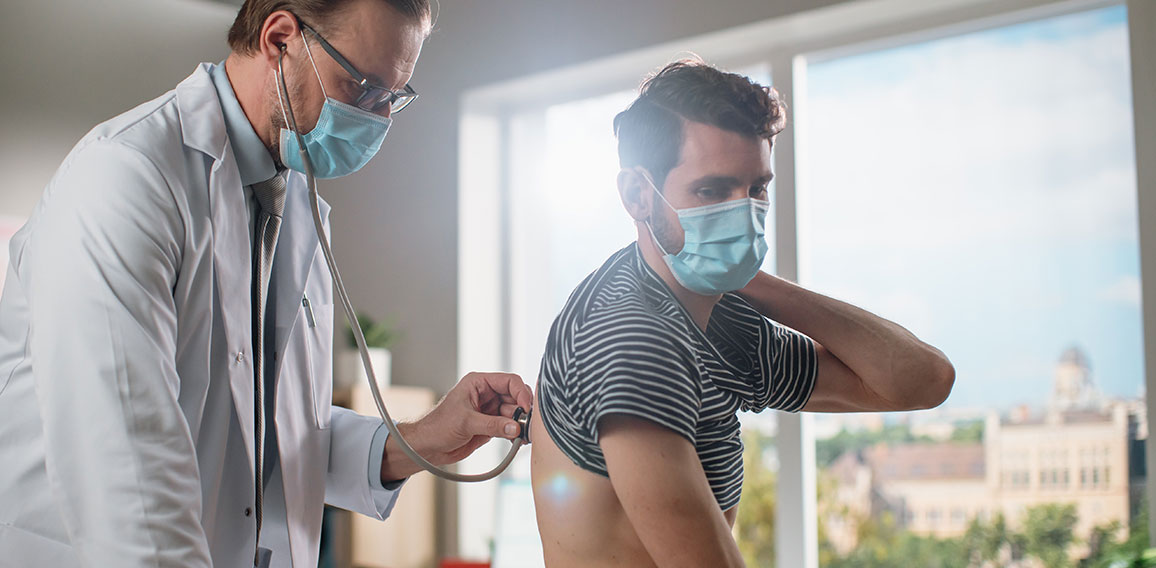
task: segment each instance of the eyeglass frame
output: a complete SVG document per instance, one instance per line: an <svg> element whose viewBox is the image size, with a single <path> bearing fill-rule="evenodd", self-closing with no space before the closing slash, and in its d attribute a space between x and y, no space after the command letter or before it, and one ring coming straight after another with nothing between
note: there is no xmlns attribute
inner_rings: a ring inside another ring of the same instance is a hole
<svg viewBox="0 0 1156 568"><path fill-rule="evenodd" d="M404 109L418 97L418 93L407 83L401 90L395 90L371 83L366 76L361 73L325 39L313 28L298 19L299 26L310 33L320 44L325 51L347 72L351 75L362 92L354 104L359 108L371 112L376 112L388 104L391 113L397 113ZM388 93L388 97L380 99L375 103L367 107L362 103L376 91ZM398 101L404 101L398 106L392 106Z"/></svg>

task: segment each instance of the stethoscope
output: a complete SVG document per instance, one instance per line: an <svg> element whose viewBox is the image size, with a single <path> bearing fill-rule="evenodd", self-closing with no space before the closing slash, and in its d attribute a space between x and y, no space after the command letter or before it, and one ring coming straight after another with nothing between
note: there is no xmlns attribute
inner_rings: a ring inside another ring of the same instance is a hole
<svg viewBox="0 0 1156 568"><path fill-rule="evenodd" d="M405 454L417 465L434 475L454 482L479 482L494 478L508 467L523 444L529 443L529 423L531 412L517 408L512 417L520 426L519 436L513 440L511 448L505 457L496 467L485 473L468 475L451 472L434 465L417 453L404 438L391 418L381 395L363 334L332 254L330 244L323 229L319 200L312 164L308 154L303 136L297 127L284 78L282 60L287 47L281 43L278 61L279 94L283 99L289 127L297 138L304 167L315 230L344 312L352 330L369 383L369 388L381 418Z"/></svg>

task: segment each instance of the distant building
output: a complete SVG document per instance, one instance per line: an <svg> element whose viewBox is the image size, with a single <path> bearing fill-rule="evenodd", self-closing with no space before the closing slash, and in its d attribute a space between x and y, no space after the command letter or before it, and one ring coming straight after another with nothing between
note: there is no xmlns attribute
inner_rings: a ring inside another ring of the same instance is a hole
<svg viewBox="0 0 1156 568"><path fill-rule="evenodd" d="M1012 528L1017 527L1026 508L1047 503L1074 503L1079 520L1074 530L1078 539L1086 540L1093 527L1118 520L1125 531L1143 489L1143 457L1129 455L1143 450L1140 435L1147 436L1147 421L1143 403L1106 401L1095 389L1086 357L1075 347L1063 353L1056 369L1054 389L1046 411L1034 414L1024 407L1002 418L992 412L986 419L982 443L915 443L891 446L881 445L840 456L826 472L836 479L834 502L823 515L828 538L842 554L856 546L856 520L890 511L897 523L915 533L943 538L962 536L973 518L987 519L1002 512Z"/></svg>
<svg viewBox="0 0 1156 568"><path fill-rule="evenodd" d="M1075 504L1079 520L1074 533L1081 538L1087 538L1093 527L1117 520L1126 528L1130 518L1129 480L1129 422L1125 405L1115 405L1107 411L1093 410L1048 411L1041 419L1008 424L993 416L989 418L985 430L987 484L993 495L992 512L1001 511L1014 527L1025 508L1052 502Z"/></svg>
<svg viewBox="0 0 1156 568"><path fill-rule="evenodd" d="M1100 405L1100 395L1093 384L1090 366L1086 355L1077 347L1073 346L1064 351L1056 368L1052 394L1049 403L1049 410L1061 412L1077 409L1087 409L1096 407Z"/></svg>
<svg viewBox="0 0 1156 568"><path fill-rule="evenodd" d="M834 499L838 505L824 514L828 539L841 554L848 553L857 543L857 521L871 515L890 513L898 524L915 533L940 537L953 537L964 533L971 518L988 513L992 506L992 497L985 478L985 454L983 445L978 443L913 443L893 446L880 445L858 452L848 452L837 459L827 471L836 478Z"/></svg>

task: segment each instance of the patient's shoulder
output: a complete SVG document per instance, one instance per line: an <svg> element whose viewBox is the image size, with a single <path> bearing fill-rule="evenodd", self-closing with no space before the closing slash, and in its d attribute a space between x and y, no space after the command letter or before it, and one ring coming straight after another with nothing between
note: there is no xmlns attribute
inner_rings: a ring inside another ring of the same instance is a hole
<svg viewBox="0 0 1156 568"><path fill-rule="evenodd" d="M642 257L635 242L611 256L600 268L585 279L574 292L568 304L579 316L576 320L576 325L581 327L613 325L617 322L633 321L641 324L650 324L657 329L668 329L672 324L680 328L685 322L685 314L669 289L646 264Z"/></svg>
<svg viewBox="0 0 1156 568"><path fill-rule="evenodd" d="M632 243L608 258L601 267L585 278L573 292L549 332L542 373L546 378L568 383L578 369L589 374L596 369L613 367L618 363L661 356L668 366L679 366L689 377L697 366L690 321L667 287L642 260L636 244Z"/></svg>

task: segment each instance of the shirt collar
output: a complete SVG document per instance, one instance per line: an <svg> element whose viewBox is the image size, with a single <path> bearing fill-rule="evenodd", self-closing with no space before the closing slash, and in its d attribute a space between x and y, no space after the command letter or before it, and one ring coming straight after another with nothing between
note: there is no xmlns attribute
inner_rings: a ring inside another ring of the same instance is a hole
<svg viewBox="0 0 1156 568"><path fill-rule="evenodd" d="M257 135L239 103L226 73L224 60L211 68L210 75L220 101L227 132L238 166L242 185L246 186L269 179L278 173L267 148Z"/></svg>

